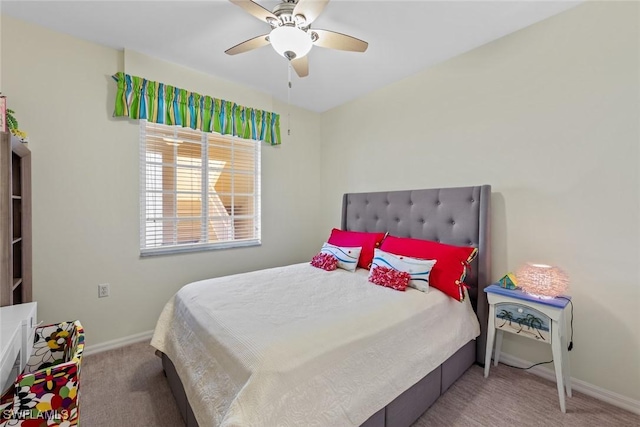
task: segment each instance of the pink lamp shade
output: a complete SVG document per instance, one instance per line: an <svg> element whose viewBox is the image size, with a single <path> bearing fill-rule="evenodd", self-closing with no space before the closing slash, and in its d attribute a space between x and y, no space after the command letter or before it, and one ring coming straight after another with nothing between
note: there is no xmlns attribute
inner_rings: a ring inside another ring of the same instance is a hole
<svg viewBox="0 0 640 427"><path fill-rule="evenodd" d="M568 277L564 271L557 267L542 264L527 263L516 272L516 277L518 285L523 291L535 296L543 298L554 298L560 295L564 295L568 288L569 281Z"/></svg>

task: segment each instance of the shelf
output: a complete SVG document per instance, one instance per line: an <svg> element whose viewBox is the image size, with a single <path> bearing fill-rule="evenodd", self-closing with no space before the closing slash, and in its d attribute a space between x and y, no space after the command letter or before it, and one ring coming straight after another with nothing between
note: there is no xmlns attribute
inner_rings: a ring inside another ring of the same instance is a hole
<svg viewBox="0 0 640 427"><path fill-rule="evenodd" d="M27 146L15 138L7 132L0 132L0 287L0 306L14 305L32 301L32 237L31 216L32 212L31 195L31 153Z"/></svg>

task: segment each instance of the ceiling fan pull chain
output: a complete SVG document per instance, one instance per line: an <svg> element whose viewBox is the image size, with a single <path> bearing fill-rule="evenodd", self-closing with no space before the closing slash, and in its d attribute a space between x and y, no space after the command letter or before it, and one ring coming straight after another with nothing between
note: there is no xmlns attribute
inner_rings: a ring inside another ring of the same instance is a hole
<svg viewBox="0 0 640 427"><path fill-rule="evenodd" d="M287 128L288 126L287 134L290 135L290 111L291 105L290 101L291 95L292 82L291 84L292 66L291 61L289 61L288 66L288 98L287 103L288 101L287 108L288 110L287 115L288 113L287 122Z"/></svg>

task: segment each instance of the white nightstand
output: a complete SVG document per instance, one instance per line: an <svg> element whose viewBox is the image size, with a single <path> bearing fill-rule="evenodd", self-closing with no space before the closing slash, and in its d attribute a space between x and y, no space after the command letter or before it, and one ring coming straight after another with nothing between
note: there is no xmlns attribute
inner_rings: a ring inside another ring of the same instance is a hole
<svg viewBox="0 0 640 427"><path fill-rule="evenodd" d="M568 306L570 297L560 298L544 299L532 296L517 289L513 290L506 289L494 284L485 288L490 308L488 324L484 376L488 376L490 368L493 344L496 340L494 360L494 366L498 365L504 331L527 337L534 340L551 345L555 369L561 412L566 413L565 398L565 386L567 397L572 396L566 332L566 318L565 313Z"/></svg>

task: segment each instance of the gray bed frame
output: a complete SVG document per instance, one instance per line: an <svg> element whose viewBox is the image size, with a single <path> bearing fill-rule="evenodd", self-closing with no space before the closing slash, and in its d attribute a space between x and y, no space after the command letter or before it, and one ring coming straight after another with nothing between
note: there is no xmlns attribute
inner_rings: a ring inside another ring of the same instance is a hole
<svg viewBox="0 0 640 427"><path fill-rule="evenodd" d="M470 341L429 374L370 417L361 427L403 427L412 425L473 363L484 364L488 310L486 295L482 290L489 284L491 259L490 228L490 210L491 188L488 184L483 186L347 194L343 196L342 220L341 227L346 231L387 232L394 236L424 239L461 246L478 247L478 254L467 274L465 284L469 286L469 293L472 305L478 317L482 334L475 340ZM187 427L199 427L173 363L166 355L162 354L162 363L170 386Z"/></svg>

